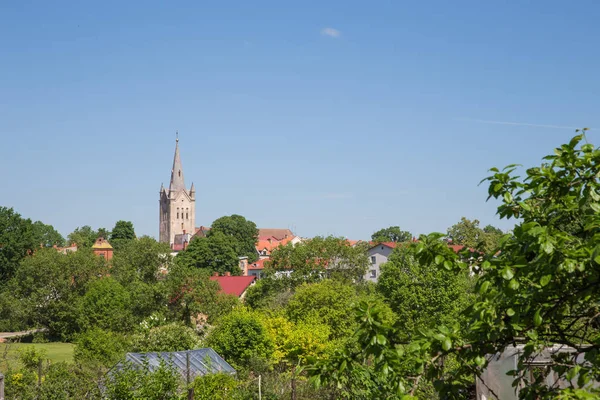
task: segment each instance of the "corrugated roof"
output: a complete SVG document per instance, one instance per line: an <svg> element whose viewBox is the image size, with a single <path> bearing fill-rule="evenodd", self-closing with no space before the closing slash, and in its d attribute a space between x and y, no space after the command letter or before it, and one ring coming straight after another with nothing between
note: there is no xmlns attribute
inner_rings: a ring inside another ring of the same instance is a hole
<svg viewBox="0 0 600 400"><path fill-rule="evenodd" d="M211 348L202 348L202 349L172 352L126 353L125 361L118 364L114 370L119 370L123 367L124 363L129 363L137 367L146 367L151 371L157 370L163 361L177 370L183 377L187 377L187 356L189 353L190 376L193 380L196 376L203 376L209 374L217 373L236 374L235 369L230 365Z"/></svg>

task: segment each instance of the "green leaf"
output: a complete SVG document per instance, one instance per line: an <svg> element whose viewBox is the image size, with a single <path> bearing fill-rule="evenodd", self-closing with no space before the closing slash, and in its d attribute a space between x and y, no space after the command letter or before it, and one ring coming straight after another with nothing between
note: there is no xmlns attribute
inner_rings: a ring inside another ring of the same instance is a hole
<svg viewBox="0 0 600 400"><path fill-rule="evenodd" d="M552 253L554 249L554 245L549 240L545 240L541 245L542 250L547 254L551 254Z"/></svg>
<svg viewBox="0 0 600 400"><path fill-rule="evenodd" d="M505 192L507 193L504 193L503 197L506 203L511 203L513 201L513 197L511 193L509 192Z"/></svg>
<svg viewBox="0 0 600 400"><path fill-rule="evenodd" d="M540 326L542 323L541 309L537 309L537 310L534 315L534 326Z"/></svg>
<svg viewBox="0 0 600 400"><path fill-rule="evenodd" d="M479 290L479 293L482 294L486 293L491 283L488 281L484 281Z"/></svg>
<svg viewBox="0 0 600 400"><path fill-rule="evenodd" d="M506 314L510 317L514 316L515 315L515 311L511 308L510 308L506 310Z"/></svg>
<svg viewBox="0 0 600 400"><path fill-rule="evenodd" d="M435 258L435 262L438 266L439 265L444 261L444 257L441 255L436 255Z"/></svg>
<svg viewBox="0 0 600 400"><path fill-rule="evenodd" d="M475 359L475 363L480 367L483 367L485 365L486 361L485 357L479 356L478 355Z"/></svg>
<svg viewBox="0 0 600 400"><path fill-rule="evenodd" d="M513 290L517 290L518 289L520 285L518 281L514 279L511 279L509 282L509 288Z"/></svg>
<svg viewBox="0 0 600 400"><path fill-rule="evenodd" d="M575 147L583 138L583 134L579 134L581 135L577 135L572 138L569 144L569 146L571 149L575 148Z"/></svg>
<svg viewBox="0 0 600 400"><path fill-rule="evenodd" d="M502 277L506 280L510 280L512 279L514 275L514 271L509 267L507 265L502 271Z"/></svg>
<svg viewBox="0 0 600 400"><path fill-rule="evenodd" d="M452 342L450 338L445 338L442 342L442 348L446 351L450 350L450 349L452 346Z"/></svg>
<svg viewBox="0 0 600 400"><path fill-rule="evenodd" d="M547 285L552 279L552 275L544 275L540 280L540 285L543 287Z"/></svg>

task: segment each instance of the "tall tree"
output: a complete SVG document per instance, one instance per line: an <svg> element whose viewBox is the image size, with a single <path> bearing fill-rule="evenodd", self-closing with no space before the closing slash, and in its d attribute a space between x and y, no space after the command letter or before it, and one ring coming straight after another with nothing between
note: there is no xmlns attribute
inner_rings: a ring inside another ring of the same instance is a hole
<svg viewBox="0 0 600 400"><path fill-rule="evenodd" d="M59 246L63 246L65 241L62 235L57 231L56 231L52 225L47 225L39 221L33 222L33 231L35 238L36 243L44 247L51 247L54 245Z"/></svg>
<svg viewBox="0 0 600 400"><path fill-rule="evenodd" d="M92 247L98 236L97 232L92 229L89 225L84 225L83 227L78 227L72 232L68 236L68 240L70 244L76 244L80 247L85 247L89 248Z"/></svg>
<svg viewBox="0 0 600 400"><path fill-rule="evenodd" d="M29 253L40 245L36 241L33 226L30 220L22 218L20 214L16 213L12 208L0 207L0 279L5 280L11 277L16 269L20 261Z"/></svg>
<svg viewBox="0 0 600 400"><path fill-rule="evenodd" d="M110 235L110 239L109 240L114 249L118 251L128 242L134 240L136 237L134 227L132 221L126 221L120 220L116 222L116 223Z"/></svg>
<svg viewBox="0 0 600 400"><path fill-rule="evenodd" d="M258 239L258 230L255 223L243 217L244 216L233 214L235 215L221 217L214 221L207 235L209 237L218 233L230 236L236 240L236 251L238 256L247 256L250 262L256 261L258 257L255 247Z"/></svg>
<svg viewBox="0 0 600 400"><path fill-rule="evenodd" d="M234 275L240 275L241 271L239 267L239 262L237 249L238 243L236 239L221 232L213 232L210 236L203 238L194 238L185 250L181 252L177 255L176 261L182 265L198 268L205 269L211 272L217 272L221 274L228 272Z"/></svg>
<svg viewBox="0 0 600 400"><path fill-rule="evenodd" d="M390 226L392 227L385 228L373 233L371 237L373 241L378 242L404 242L412 240L413 236L410 232L401 230L399 226Z"/></svg>

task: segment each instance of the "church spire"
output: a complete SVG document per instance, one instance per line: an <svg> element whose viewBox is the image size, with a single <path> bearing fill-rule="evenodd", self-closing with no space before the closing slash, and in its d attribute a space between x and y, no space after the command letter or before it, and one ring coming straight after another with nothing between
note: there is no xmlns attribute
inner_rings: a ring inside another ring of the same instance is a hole
<svg viewBox="0 0 600 400"><path fill-rule="evenodd" d="M169 191L185 191L185 187L183 171L179 150L178 144L179 140L177 131L176 136L176 145L174 158L169 189Z"/></svg>

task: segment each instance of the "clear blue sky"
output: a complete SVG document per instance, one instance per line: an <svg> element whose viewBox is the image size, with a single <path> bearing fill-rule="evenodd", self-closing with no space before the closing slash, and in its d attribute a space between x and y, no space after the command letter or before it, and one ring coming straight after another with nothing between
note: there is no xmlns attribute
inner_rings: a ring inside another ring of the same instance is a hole
<svg viewBox="0 0 600 400"><path fill-rule="evenodd" d="M443 231L464 216L510 229L512 223L496 220L494 203L485 203L487 187L477 185L489 167L518 162L530 167L574 134L570 127L599 127L600 85L599 75L600 1L433 2L289 1L123 1L77 2L24 1L0 2L0 205L13 207L24 216L54 225L64 236L80 225L111 228L118 219L132 220L138 234L158 235L158 193L161 182L168 184L177 129L180 133L181 152L187 186L194 180L197 190L197 225L207 225L222 215L240 213L263 227L292 227L302 236L334 234L355 239L368 238L376 229L396 224L415 233ZM513 126L480 121L516 122ZM593 128L589 140L600 142Z"/></svg>

